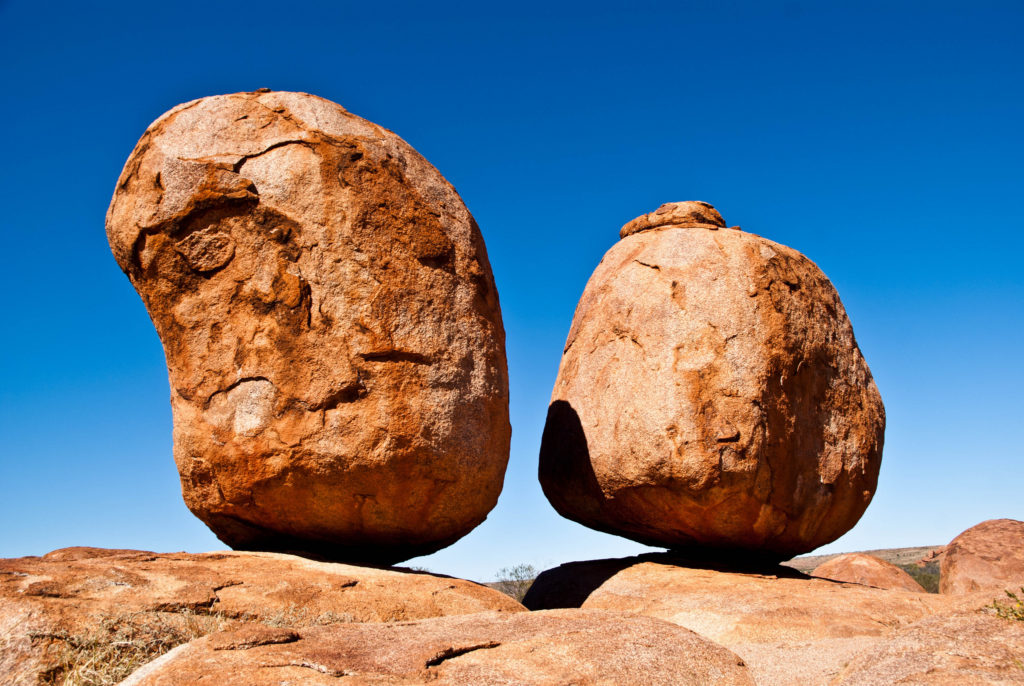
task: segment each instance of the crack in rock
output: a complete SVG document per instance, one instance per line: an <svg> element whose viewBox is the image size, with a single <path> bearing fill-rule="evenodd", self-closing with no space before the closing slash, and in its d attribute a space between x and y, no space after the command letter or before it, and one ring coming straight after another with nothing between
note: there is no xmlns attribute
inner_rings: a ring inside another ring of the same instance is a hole
<svg viewBox="0 0 1024 686"><path fill-rule="evenodd" d="M501 642L492 641L484 643L461 647L450 647L441 651L432 658L426 661L425 665L427 668L436 666L447 660L478 650L492 649L500 646Z"/></svg>

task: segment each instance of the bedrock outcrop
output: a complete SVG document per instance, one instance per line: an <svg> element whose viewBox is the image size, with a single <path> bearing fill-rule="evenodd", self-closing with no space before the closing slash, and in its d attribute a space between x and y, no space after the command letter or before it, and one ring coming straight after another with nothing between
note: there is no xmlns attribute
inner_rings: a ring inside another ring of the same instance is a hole
<svg viewBox="0 0 1024 686"><path fill-rule="evenodd" d="M107 215L107 233L115 258L140 294L163 343L170 379L175 456L187 505L222 541L235 548L303 553L329 559L389 563L437 550L455 541L484 520L500 493L509 449L508 386L503 330L498 299L481 232L451 184L400 137L321 98L302 93L253 92L203 98L174 108L149 126L125 165Z"/></svg>
<svg viewBox="0 0 1024 686"><path fill-rule="evenodd" d="M847 553L835 557L821 564L811 572L812 576L843 582L860 584L885 589L894 589L922 593L926 590L904 570L891 563L874 556L862 553Z"/></svg>
<svg viewBox="0 0 1024 686"><path fill-rule="evenodd" d="M996 519L982 522L966 530L953 539L945 549L940 568L940 592L946 594L961 594L985 591L1001 592L1010 591L1020 594L1024 583L1024 521L1009 519Z"/></svg>
<svg viewBox="0 0 1024 686"><path fill-rule="evenodd" d="M473 582L398 569L380 569L310 560L285 554L236 552L195 554L68 547L43 556L0 560L0 683L26 685L57 677L76 662L67 656L76 646L93 644L98 648L133 634L163 643L184 632L203 633L248 622L290 628L347 622L390 622L483 612L524 612L524 608L506 595Z"/></svg>
<svg viewBox="0 0 1024 686"><path fill-rule="evenodd" d="M1024 684L1021 656L1024 652L1024 622L1003 620L983 610L959 610L930 616L897 630L889 637L855 657L828 686L890 686L894 684L926 684L930 686L943 686Z"/></svg>
<svg viewBox="0 0 1024 686"><path fill-rule="evenodd" d="M302 629L283 635L259 626L210 636L185 645L146 666L124 681L122 686L180 686L202 683L262 685L294 684L337 684L339 679L356 684L485 686L500 684L548 686L554 684L618 684L754 686L748 669L734 653L685 629L657 619L612 612L566 610L512 615L488 613L388 624L340 624Z"/></svg>
<svg viewBox="0 0 1024 686"><path fill-rule="evenodd" d="M545 493L557 512L584 525L652 545L752 558L783 560L839 538L857 522L874 494L881 460L885 419L882 401L835 288L815 264L793 249L727 225L707 202L669 203L627 224L588 282L573 319L553 391L541 447L539 477Z"/></svg>
<svg viewBox="0 0 1024 686"><path fill-rule="evenodd" d="M540 574L523 601L529 609L572 608L626 612L659 618L683 626L735 652L749 667L758 686L798 686L828 684L854 656L873 647L899 629L938 612L978 608L991 601L991 595L957 597L876 588L809 577L787 567L766 565L745 570L694 566L700 562L672 553L653 553L630 558L585 561L565 564Z"/></svg>

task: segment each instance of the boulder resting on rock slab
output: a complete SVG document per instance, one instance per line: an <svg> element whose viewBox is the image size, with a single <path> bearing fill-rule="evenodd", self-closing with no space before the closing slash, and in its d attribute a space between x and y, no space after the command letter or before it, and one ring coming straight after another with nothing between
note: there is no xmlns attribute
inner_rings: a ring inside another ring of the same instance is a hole
<svg viewBox="0 0 1024 686"><path fill-rule="evenodd" d="M532 610L565 607L637 613L674 622L734 651L748 665L758 686L803 686L828 683L853 656L891 634L895 630L937 612L951 609L956 599L933 594L881 589L808 577L788 567L759 566L742 571L691 566L696 563L679 555L660 553L627 558L568 563L540 574L523 601ZM986 601L971 597L972 607L980 607Z"/></svg>
<svg viewBox="0 0 1024 686"><path fill-rule="evenodd" d="M133 630L162 641L252 621L289 628L342 622L392 622L483 611L524 612L523 606L500 592L469 581L398 569L382 569L313 561L284 554L231 552L198 554L71 548L54 551L44 556L0 560L0 684L34 684L47 674L58 675L76 660L66 653L76 645L116 640L118 632Z"/></svg>
<svg viewBox="0 0 1024 686"><path fill-rule="evenodd" d="M905 571L893 564L874 556L862 553L847 553L835 557L821 564L812 571L810 576L844 582L860 584L885 589L895 589L921 593L928 592Z"/></svg>
<svg viewBox="0 0 1024 686"><path fill-rule="evenodd" d="M1019 594L1024 582L1024 521L1008 519L988 520L968 529L953 539L944 552L940 568L940 594L959 594L986 591L1002 592L1008 590Z"/></svg>
<svg viewBox="0 0 1024 686"><path fill-rule="evenodd" d="M337 684L339 677L354 684L428 684L462 686L581 684L608 685L640 683L658 686L715 685L754 686L747 669L735 654L683 628L655 619L611 612L566 610L515 614L486 613L389 624L339 624L301 629L289 637L261 630L213 635L184 645L129 677L121 686L180 686L203 683L277 686L283 682L310 684Z"/></svg>
<svg viewBox="0 0 1024 686"><path fill-rule="evenodd" d="M115 258L141 296L163 343L170 379L175 456L186 504L223 541L234 548L298 553L338 561L389 564L444 548L483 522L500 494L509 452L508 385L503 329L497 293L481 233L456 191L424 158L395 134L321 98L302 93L256 92L207 97L175 107L149 126L126 163L107 214L106 231Z"/></svg>
<svg viewBox="0 0 1024 686"><path fill-rule="evenodd" d="M742 559L785 560L834 540L856 524L875 492L882 453L885 419L882 401L835 288L816 265L796 250L732 227L707 202L670 203L627 224L589 280L575 312L552 394L540 452L539 478L547 498L561 515L587 526L647 544Z"/></svg>

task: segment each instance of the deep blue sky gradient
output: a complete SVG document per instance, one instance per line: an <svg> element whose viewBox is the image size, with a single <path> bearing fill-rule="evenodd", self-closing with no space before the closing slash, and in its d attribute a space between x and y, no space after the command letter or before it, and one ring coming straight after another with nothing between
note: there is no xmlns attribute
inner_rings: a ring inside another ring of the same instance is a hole
<svg viewBox="0 0 1024 686"><path fill-rule="evenodd" d="M115 181L136 140L156 117L178 103L207 95L267 87L316 93L396 132L418 149L455 185L482 227L497 280L508 338L513 440L505 491L488 521L450 549L411 563L454 575L488 579L501 567L525 561L541 568L571 560L629 554L643 547L563 521L547 504L536 481L537 453L546 407L575 305L590 274L625 222L668 201L698 199L712 202L730 223L794 247L812 258L836 284L889 413L885 455L876 499L858 526L826 551L941 543L984 518L1024 518L1022 428L1024 304L1024 2L674 3L303 3L299 2L53 3L0 0L0 103L4 324L0 355L0 557L19 556L74 545L198 551L223 547L183 505L171 453L169 391L161 346L139 298L110 255L102 223Z"/></svg>

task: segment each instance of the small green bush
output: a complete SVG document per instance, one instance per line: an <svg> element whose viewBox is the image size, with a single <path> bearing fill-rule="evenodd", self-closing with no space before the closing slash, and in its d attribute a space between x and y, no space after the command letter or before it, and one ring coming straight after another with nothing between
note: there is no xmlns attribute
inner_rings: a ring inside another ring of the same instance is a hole
<svg viewBox="0 0 1024 686"><path fill-rule="evenodd" d="M996 600L988 607L994 609L997 616L1003 619L1014 621L1024 621L1024 599L1011 591L1005 590L1006 595L1013 601L1012 604L1003 604ZM1024 587L1020 587L1021 594L1024 596Z"/></svg>
<svg viewBox="0 0 1024 686"><path fill-rule="evenodd" d="M938 562L933 561L921 566L914 564L897 565L906 572L929 593L939 593L940 572Z"/></svg>

